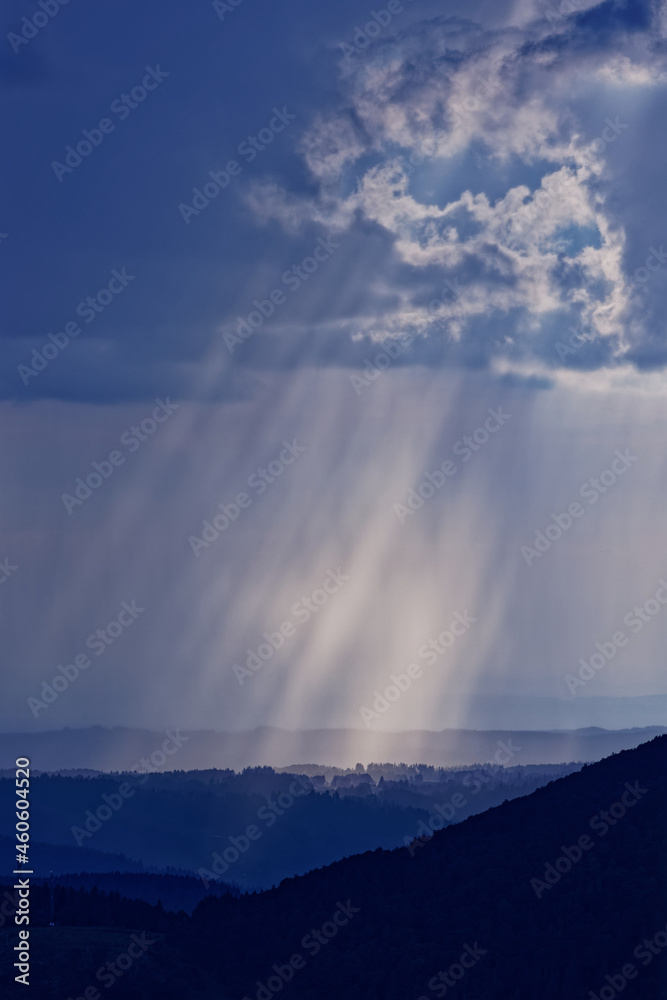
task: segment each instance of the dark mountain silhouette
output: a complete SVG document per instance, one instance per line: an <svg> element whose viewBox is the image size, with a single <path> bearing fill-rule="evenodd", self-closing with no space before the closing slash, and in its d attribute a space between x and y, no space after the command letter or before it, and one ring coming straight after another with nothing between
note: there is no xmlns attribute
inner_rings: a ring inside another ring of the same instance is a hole
<svg viewBox="0 0 667 1000"><path fill-rule="evenodd" d="M200 874L208 885L218 876L247 888L267 888L283 879L369 849L397 847L430 827L438 828L530 791L581 765L477 766L464 771L435 769L426 765L376 764L367 771L340 774L328 767L320 780L265 768L246 769L242 774L215 770L144 775L96 775L90 778L42 774L32 776L31 834L33 867L36 874L156 870L170 866ZM11 858L14 779L0 779L0 831L7 843L6 858ZM233 845L252 825L256 831L250 850L239 853Z"/></svg>
<svg viewBox="0 0 667 1000"><path fill-rule="evenodd" d="M97 889L108 894L118 894L129 900L140 900L155 905L161 904L165 909L175 913L181 911L190 914L201 900L209 895L240 895L241 891L236 885L220 882L210 883L205 887L203 881L190 874L168 870L163 872L135 872L119 871L58 874L57 879L58 886L81 890ZM49 883L48 878L33 878L30 884L43 886Z"/></svg>
<svg viewBox="0 0 667 1000"><path fill-rule="evenodd" d="M667 830L667 737L661 737L555 781L525 797L507 802L401 849L368 852L282 882L275 890L242 896L206 897L189 917L147 903L63 887L57 900L57 928L46 930L46 890L36 887L35 932L38 978L32 995L44 1000L81 996L104 961L113 960L134 934L147 934L154 943L126 974L119 994L128 1000L177 997L267 1000L280 993L295 1000L399 1000L451 996L475 1000L554 1000L623 996L623 1000L665 1000L667 977L667 864L664 847ZM0 954L8 957L15 928L0 930ZM0 986L8 985L12 973L2 972Z"/></svg>
<svg viewBox="0 0 667 1000"><path fill-rule="evenodd" d="M289 981L290 998L376 1000L454 995L471 1000L550 1000L599 994L610 978L618 984L627 979L623 997L654 1000L667 996L667 955L654 954L640 943L660 935L667 945L667 863L664 846L667 829L667 737L661 737L634 750L623 752L433 835L429 841L396 851L367 853L285 882L263 895L202 901L183 931L185 947L199 948L230 996L266 997L257 984L265 983L297 953L306 960ZM331 921L339 903L359 911L313 954L312 933ZM463 969L460 958L471 951L481 956L459 981L432 979L454 967L453 977ZM631 963L637 976L629 978L619 970ZM214 942L225 941L225 951L215 951Z"/></svg>
<svg viewBox="0 0 667 1000"><path fill-rule="evenodd" d="M76 846L72 839L69 844L57 845L35 839L31 841L32 854L35 859L35 871L37 875L46 874L52 871L56 874L64 874L69 872L84 871L95 873L124 871L129 872L142 872L148 870L142 862L133 860L121 853L112 853ZM4 869L0 869L0 878L6 870L11 871L11 863L15 853L15 837L3 835L0 838L0 857L5 862Z"/></svg>

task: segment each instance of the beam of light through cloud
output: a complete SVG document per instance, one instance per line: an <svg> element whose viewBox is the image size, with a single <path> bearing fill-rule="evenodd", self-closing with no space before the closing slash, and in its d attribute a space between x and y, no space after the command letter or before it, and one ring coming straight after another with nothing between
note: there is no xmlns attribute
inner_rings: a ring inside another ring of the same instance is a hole
<svg viewBox="0 0 667 1000"><path fill-rule="evenodd" d="M413 660L424 673L376 725L380 731L496 724L493 698L570 698L564 677L667 572L655 540L664 534L665 305L667 282L660 227L667 208L661 174L649 156L665 91L664 43L667 23L658 4L586 3L552 26L547 2L520 1L485 17L488 5L451 17L411 12L362 53L343 55L322 41L337 69L327 98L301 112L292 143L245 177L193 227L191 250L160 249L159 281L147 273L123 301L20 396L14 370L35 336L31 302L5 339L1 439L5 476L0 558L9 552L22 568L2 589L3 610L17 626L4 649L8 674L0 726L44 728L89 724L225 729L363 727L359 709ZM665 694L662 664L665 622L656 617L579 698ZM25 701L132 597L147 609L139 622L35 721ZM67 514L60 495L114 449L124 429L150 416L154 398L171 396L179 408L81 507ZM520 551L576 500L585 513L529 567ZM639 458L594 505L581 500L580 486L609 466L617 449ZM289 619L295 631L242 686L232 668ZM197 556L188 540L243 491L252 502ZM457 471L401 524L394 507L448 459ZM430 667L417 651L466 610L476 624ZM291 609L334 571L350 579L305 623ZM277 288L284 301L232 352L225 337ZM456 444L484 423L490 408L511 415L466 462ZM286 440L305 449L261 494L249 481L280 454ZM291 291L284 279L328 239L337 247ZM165 320L173 277L188 308ZM411 343L376 369L370 360L403 337ZM181 180L161 192L160 214L175 190L188 190ZM349 377L370 370L373 376L359 393ZM558 353L573 330L586 332L569 351ZM217 162L216 155L198 149L196 166ZM235 270L232 253L254 265Z"/></svg>

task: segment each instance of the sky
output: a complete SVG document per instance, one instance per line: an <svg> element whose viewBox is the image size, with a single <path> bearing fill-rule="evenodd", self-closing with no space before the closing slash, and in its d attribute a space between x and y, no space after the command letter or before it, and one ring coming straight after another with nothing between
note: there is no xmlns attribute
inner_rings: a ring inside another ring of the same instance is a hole
<svg viewBox="0 0 667 1000"><path fill-rule="evenodd" d="M553 724L550 698L573 724L665 724L667 590L664 538L667 268L662 118L667 88L665 3L609 0L440 3L416 0L386 5L229 2L67 5L7 3L3 13L2 99L6 134L0 244L3 290L0 381L0 612L4 629L0 729L17 731L93 725L230 729L348 727L394 730L464 726L543 728Z"/></svg>

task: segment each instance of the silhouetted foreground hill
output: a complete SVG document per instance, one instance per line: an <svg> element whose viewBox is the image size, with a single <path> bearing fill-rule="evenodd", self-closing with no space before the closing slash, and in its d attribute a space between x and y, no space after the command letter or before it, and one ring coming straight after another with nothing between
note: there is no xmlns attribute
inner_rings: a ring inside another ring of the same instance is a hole
<svg viewBox="0 0 667 1000"><path fill-rule="evenodd" d="M279 994L293 1000L405 1000L451 996L468 1000L613 1000L620 992L624 1000L663 1000L667 993L667 862L664 848L667 831L667 736L626 751L433 835L429 840L392 851L372 851L286 881L274 890L240 897L206 898L189 917L143 903L62 888L56 921L89 925L84 929L57 927L35 933L35 968L40 972L30 995L39 1000L65 1000L82 996L86 985L96 985L105 996L105 967L138 935L155 941L130 964L117 993L126 1000L173 997L268 1000ZM8 958L13 929L0 931L0 956ZM2 971L0 986L10 983L11 973ZM121 935L110 938L110 929L124 927Z"/></svg>
<svg viewBox="0 0 667 1000"><path fill-rule="evenodd" d="M30 986L26 989L14 982L11 967L14 957L11 952L16 937L0 930L0 991L3 998L25 995L30 1000L96 1000L108 996L121 1000L219 1000L223 995L206 972L197 968L195 964L186 965L181 954L175 952L162 933L105 928L37 927L31 933L33 952Z"/></svg>
<svg viewBox="0 0 667 1000"><path fill-rule="evenodd" d="M266 999L290 973L286 965L297 955L284 995L305 1000L395 1000L452 995L470 1000L568 1000L593 994L607 1000L618 993L605 977L621 985L624 999L663 1000L667 993L667 954L651 954L667 946L667 860L665 850L667 827L667 737L587 767L544 788L441 831L421 846L361 855L293 880L259 896L203 901L183 930L185 942L219 977L224 996Z"/></svg>

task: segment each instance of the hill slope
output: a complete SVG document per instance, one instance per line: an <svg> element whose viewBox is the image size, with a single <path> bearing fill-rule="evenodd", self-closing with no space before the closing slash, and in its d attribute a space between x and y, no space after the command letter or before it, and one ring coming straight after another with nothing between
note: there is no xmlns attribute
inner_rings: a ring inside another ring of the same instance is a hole
<svg viewBox="0 0 667 1000"><path fill-rule="evenodd" d="M92 892L61 889L57 902L62 927L36 934L34 997L46 1000L78 995L107 958L112 962L134 933L158 936L153 957L137 961L122 982L124 1000L150 1000L178 995L226 1000L271 1000L278 992L293 1000L418 1000L452 996L460 1000L611 1000L621 992L624 1000L663 1000L667 993L667 865L664 848L667 825L667 737L660 737L636 749L623 752L434 834L429 840L391 851L378 849L284 881L274 890L240 897L206 898L191 915L167 913L162 907ZM0 930L0 953L8 959L16 928ZM36 923L46 920L45 891L36 889ZM109 928L123 929L123 937L110 940ZM5 966L0 983L11 975Z"/></svg>
<svg viewBox="0 0 667 1000"><path fill-rule="evenodd" d="M453 989L458 1000L556 1000L584 997L626 977L619 970L631 962L637 975L629 977L623 997L654 1000L667 996L667 960L640 944L664 933L667 920L667 868L664 846L667 829L667 737L660 737L634 750L626 751L440 832L420 846L362 855L284 882L278 888L258 896L202 902L184 932L224 984L223 996L268 997L259 987L288 961L299 954L305 964L292 974L289 997L326 1000L344 995L352 1000L390 1000L448 995ZM336 929L334 916L341 901L352 912L348 923ZM471 951L478 958L459 981L436 978L452 966L454 977L472 960ZM215 941L225 941L225 950L215 951ZM315 930L325 942L316 948Z"/></svg>

